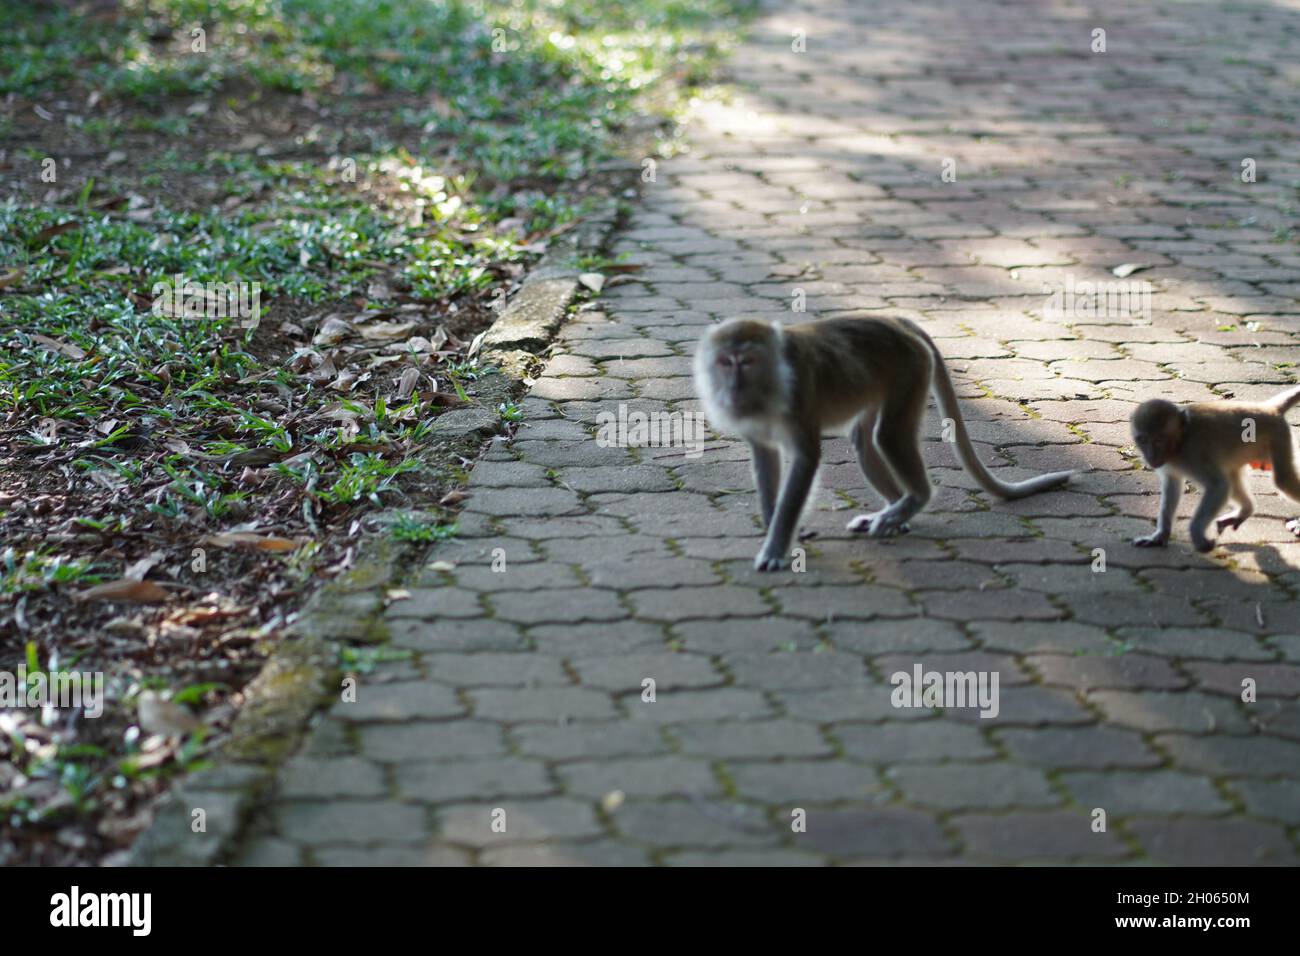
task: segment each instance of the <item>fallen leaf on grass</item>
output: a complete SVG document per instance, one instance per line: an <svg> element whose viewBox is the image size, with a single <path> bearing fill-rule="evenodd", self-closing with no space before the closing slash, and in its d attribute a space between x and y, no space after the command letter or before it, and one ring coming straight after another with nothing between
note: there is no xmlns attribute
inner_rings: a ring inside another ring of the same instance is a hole
<svg viewBox="0 0 1300 956"><path fill-rule="evenodd" d="M124 571L123 579L127 581L134 581L143 582L149 570L165 559L166 555L161 551L155 551L133 563Z"/></svg>
<svg viewBox="0 0 1300 956"><path fill-rule="evenodd" d="M583 286L596 293L599 293L603 287L605 282L605 276L599 273L584 273L579 275L578 280Z"/></svg>
<svg viewBox="0 0 1300 956"><path fill-rule="evenodd" d="M168 617L167 622L179 625L200 625L222 620L244 616L249 613L250 609L243 607L222 608L216 607L199 607L181 609Z"/></svg>
<svg viewBox="0 0 1300 956"><path fill-rule="evenodd" d="M466 353L466 360L471 359L477 355L482 345L488 330L484 330L475 336Z"/></svg>
<svg viewBox="0 0 1300 956"><path fill-rule="evenodd" d="M412 322L382 322L360 327L360 333L363 339L373 342L388 342L406 338L415 327L416 323Z"/></svg>
<svg viewBox="0 0 1300 956"><path fill-rule="evenodd" d="M214 546L222 548L242 547L257 550L276 552L294 551L301 546L301 541L275 536L258 534L250 532L228 532L209 536L204 540Z"/></svg>
<svg viewBox="0 0 1300 956"><path fill-rule="evenodd" d="M80 222L76 220L68 220L61 223L45 227L37 232L31 239L30 244L35 247L40 247L59 235L80 227Z"/></svg>
<svg viewBox="0 0 1300 956"><path fill-rule="evenodd" d="M419 370L413 367L408 367L403 372L399 380L396 396L398 400L405 401L410 398L414 391L415 387L419 383L420 374Z"/></svg>
<svg viewBox="0 0 1300 956"><path fill-rule="evenodd" d="M45 348L75 360L83 359L87 354L84 350L74 344L62 342L37 333L32 335L33 341Z"/></svg>
<svg viewBox="0 0 1300 956"><path fill-rule="evenodd" d="M25 273L24 268L14 268L0 271L0 289L5 288L16 283L21 280Z"/></svg>
<svg viewBox="0 0 1300 956"><path fill-rule="evenodd" d="M353 334L354 330L348 322L335 316L330 316L323 321L312 341L314 345L333 345L339 343L345 338Z"/></svg>
<svg viewBox="0 0 1300 956"><path fill-rule="evenodd" d="M467 407L473 403L463 401L458 397L450 393L440 392L425 392L420 395L422 402L430 403L441 407L454 408L460 408Z"/></svg>
<svg viewBox="0 0 1300 956"><path fill-rule="evenodd" d="M80 601L93 600L111 600L150 604L165 602L169 596L167 591L153 582L141 580L123 579L95 586L76 594L75 598Z"/></svg>
<svg viewBox="0 0 1300 956"><path fill-rule="evenodd" d="M344 392L349 391L357 384L361 377L354 369L343 369L334 380L330 382L328 387L335 390Z"/></svg>

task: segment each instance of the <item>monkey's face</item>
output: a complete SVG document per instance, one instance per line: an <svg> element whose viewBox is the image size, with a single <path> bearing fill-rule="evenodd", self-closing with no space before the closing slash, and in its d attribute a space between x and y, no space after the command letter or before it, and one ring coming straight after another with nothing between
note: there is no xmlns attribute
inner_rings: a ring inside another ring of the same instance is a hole
<svg viewBox="0 0 1300 956"><path fill-rule="evenodd" d="M719 327L707 343L708 353L706 359L714 400L731 415L739 416L762 414L785 392L780 376L781 360L777 335L769 325L757 322L741 322Z"/></svg>
<svg viewBox="0 0 1300 956"><path fill-rule="evenodd" d="M1134 413L1131 421L1134 441L1148 466L1156 470L1168 463L1178 452L1182 444L1185 420L1182 410L1170 402L1159 400L1151 400L1141 405Z"/></svg>

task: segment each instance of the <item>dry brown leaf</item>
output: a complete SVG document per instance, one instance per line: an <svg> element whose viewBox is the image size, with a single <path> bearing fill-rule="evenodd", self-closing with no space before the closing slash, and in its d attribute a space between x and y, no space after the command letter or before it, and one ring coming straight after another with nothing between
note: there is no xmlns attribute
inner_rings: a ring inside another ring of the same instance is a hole
<svg viewBox="0 0 1300 956"><path fill-rule="evenodd" d="M24 269L20 267L5 270L0 273L0 290L14 284L21 280L25 273Z"/></svg>
<svg viewBox="0 0 1300 956"><path fill-rule="evenodd" d="M87 354L84 350L73 344L56 340L40 334L33 334L32 338L38 344L45 348L76 360L84 358Z"/></svg>
<svg viewBox="0 0 1300 956"><path fill-rule="evenodd" d="M33 246L39 247L44 245L57 236L80 227L80 222L76 220L67 220L61 223L45 227L37 232L30 241Z"/></svg>
<svg viewBox="0 0 1300 956"><path fill-rule="evenodd" d="M361 377L355 370L348 368L340 372L334 380L329 383L329 388L340 391L349 391L360 381Z"/></svg>
<svg viewBox="0 0 1300 956"><path fill-rule="evenodd" d="M419 370L413 367L408 367L403 372L398 382L397 397L399 400L404 401L410 398L420 378L420 374Z"/></svg>
<svg viewBox="0 0 1300 956"><path fill-rule="evenodd" d="M375 342L388 342L406 338L415 327L416 322L383 322L362 326L359 331L364 340Z"/></svg>
<svg viewBox="0 0 1300 956"><path fill-rule="evenodd" d="M314 345L334 345L353 334L354 330L350 323L336 316L330 316L324 319L312 341Z"/></svg>
<svg viewBox="0 0 1300 956"><path fill-rule="evenodd" d="M466 352L466 359L474 358L479 352L488 330L485 329L477 334L469 346Z"/></svg>
<svg viewBox="0 0 1300 956"><path fill-rule="evenodd" d="M250 608L238 607L225 609L214 607L185 608L167 618L172 623L183 625L200 625L230 618L243 616L249 613Z"/></svg>
<svg viewBox="0 0 1300 956"><path fill-rule="evenodd" d="M136 561L126 568L123 574L124 580L135 581L143 581L150 569L165 559L166 555L161 551L154 551L145 557Z"/></svg>
<svg viewBox="0 0 1300 956"><path fill-rule="evenodd" d="M271 535L261 535L251 532L229 532L208 536L205 540L214 546L224 548L242 547L257 550L277 552L292 551L300 547L300 541Z"/></svg>
<svg viewBox="0 0 1300 956"><path fill-rule="evenodd" d="M95 586L80 592L73 596L79 601L94 600L127 601L137 603L152 604L164 602L169 596L167 591L151 581L124 579Z"/></svg>
<svg viewBox="0 0 1300 956"><path fill-rule="evenodd" d="M466 407L469 403L463 401L453 394L441 392L423 392L420 397L422 401L442 407L455 408L459 408Z"/></svg>

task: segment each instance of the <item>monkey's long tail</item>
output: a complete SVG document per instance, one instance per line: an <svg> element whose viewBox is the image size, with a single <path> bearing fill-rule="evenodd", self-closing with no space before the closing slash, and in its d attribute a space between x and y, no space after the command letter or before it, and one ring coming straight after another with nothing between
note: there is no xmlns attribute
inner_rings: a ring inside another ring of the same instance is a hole
<svg viewBox="0 0 1300 956"><path fill-rule="evenodd" d="M1300 404L1300 384L1275 396L1267 403L1280 414L1284 414L1297 404Z"/></svg>
<svg viewBox="0 0 1300 956"><path fill-rule="evenodd" d="M933 390L943 416L954 422L957 453L962 464L984 490L1003 499L1009 500L1029 496L1065 484L1075 472L1063 471L1044 474L1019 482L1004 482L993 475L980 460L970 439L951 377L941 353L929 336L922 333L934 356Z"/></svg>

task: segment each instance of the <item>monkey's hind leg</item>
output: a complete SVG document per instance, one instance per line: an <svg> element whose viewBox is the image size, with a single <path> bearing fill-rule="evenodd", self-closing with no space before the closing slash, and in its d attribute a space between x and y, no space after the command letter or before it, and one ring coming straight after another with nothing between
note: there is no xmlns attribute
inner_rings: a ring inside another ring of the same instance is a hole
<svg viewBox="0 0 1300 956"><path fill-rule="evenodd" d="M1287 441L1276 442L1274 449L1273 466L1276 488L1294 501L1300 502L1300 478L1297 474L1294 453L1288 437ZM1300 539L1300 517L1286 522L1286 529Z"/></svg>
<svg viewBox="0 0 1300 956"><path fill-rule="evenodd" d="M879 415L874 409L861 416L851 432L851 440L861 469L871 487L884 498L886 507L877 512L859 515L850 520L845 527L851 532L868 532L873 521L885 513L889 506L904 496L888 465L875 448L873 435Z"/></svg>
<svg viewBox="0 0 1300 956"><path fill-rule="evenodd" d="M1255 512L1254 503L1246 484L1247 468L1244 467L1228 475L1230 500L1238 506L1233 512L1219 516L1216 520L1216 528L1220 535L1228 528L1236 530Z"/></svg>
<svg viewBox="0 0 1300 956"><path fill-rule="evenodd" d="M874 448L904 492L883 511L871 517L867 532L870 537L888 537L907 529L907 522L927 504L932 495L932 488L919 445L920 424L926 408L927 388L913 386L911 392L896 392L883 402L880 412L880 423L874 434Z"/></svg>

